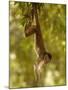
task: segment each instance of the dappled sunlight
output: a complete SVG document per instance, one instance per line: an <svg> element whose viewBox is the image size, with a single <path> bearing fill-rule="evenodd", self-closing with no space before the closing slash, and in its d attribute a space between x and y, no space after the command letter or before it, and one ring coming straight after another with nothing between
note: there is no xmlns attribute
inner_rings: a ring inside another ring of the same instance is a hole
<svg viewBox="0 0 68 90"><path fill-rule="evenodd" d="M54 84L54 77L52 71L48 70L50 71L47 71L44 82L45 86L55 85Z"/></svg>
<svg viewBox="0 0 68 90"><path fill-rule="evenodd" d="M15 60L16 58L16 54L14 53L10 53L10 60Z"/></svg>
<svg viewBox="0 0 68 90"><path fill-rule="evenodd" d="M62 45L65 46L65 41L62 41Z"/></svg>

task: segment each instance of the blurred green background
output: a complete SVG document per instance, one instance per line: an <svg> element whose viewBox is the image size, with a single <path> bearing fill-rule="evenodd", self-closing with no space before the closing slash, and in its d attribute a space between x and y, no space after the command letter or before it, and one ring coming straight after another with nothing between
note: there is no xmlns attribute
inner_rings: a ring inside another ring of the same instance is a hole
<svg viewBox="0 0 68 90"><path fill-rule="evenodd" d="M44 41L44 43L48 51L52 53L52 61L46 65L44 67L42 71L42 77L40 82L41 82L39 86L48 86L65 85L66 83L66 5L60 4L44 4L39 15L39 20L43 37ZM9 3L10 9L9 7L10 13L9 23L10 29L9 31L10 35L10 88L16 88L27 87L31 87L35 86L34 78L33 65L36 60L37 57L33 48L34 48L34 40L33 35L27 38L24 37L24 28L25 18L23 18L24 13L28 11L28 8L25 2L11 2Z"/></svg>

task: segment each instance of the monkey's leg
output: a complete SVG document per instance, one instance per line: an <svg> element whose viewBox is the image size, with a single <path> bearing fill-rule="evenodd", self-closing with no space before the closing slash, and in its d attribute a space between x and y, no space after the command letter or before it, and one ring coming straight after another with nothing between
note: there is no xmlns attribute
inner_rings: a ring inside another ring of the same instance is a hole
<svg viewBox="0 0 68 90"><path fill-rule="evenodd" d="M37 63L38 62L34 63L33 67L34 73L34 81L33 84L34 82L34 87L37 87L38 85L38 80L37 69Z"/></svg>
<svg viewBox="0 0 68 90"><path fill-rule="evenodd" d="M34 74L35 82L37 82L37 77L38 79L37 72L37 63L35 63L34 66Z"/></svg>
<svg viewBox="0 0 68 90"><path fill-rule="evenodd" d="M42 70L41 70L44 63L44 61L42 60L38 61L34 66L34 71L35 77L35 81L38 82L41 80L41 74Z"/></svg>
<svg viewBox="0 0 68 90"><path fill-rule="evenodd" d="M40 82L41 78L42 68L44 64L44 62L45 61L41 60L38 65L37 68L37 73L38 79Z"/></svg>

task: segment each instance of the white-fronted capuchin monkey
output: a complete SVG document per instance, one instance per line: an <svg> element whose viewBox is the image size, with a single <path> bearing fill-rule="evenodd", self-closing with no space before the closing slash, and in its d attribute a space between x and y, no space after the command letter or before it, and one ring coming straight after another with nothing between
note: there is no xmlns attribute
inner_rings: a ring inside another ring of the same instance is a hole
<svg viewBox="0 0 68 90"><path fill-rule="evenodd" d="M34 12L34 19L36 23L36 25L31 25L25 28L25 36L27 37L31 35L34 35L35 40L34 44L35 42L35 51L37 52L38 58L37 62L34 64L34 70L36 74L35 75L36 80L39 80L40 78L40 74L42 66L50 61L51 61L52 56L51 55L49 52L47 52L44 46L44 44L41 31L39 22L38 17L37 8L34 4L33 6Z"/></svg>

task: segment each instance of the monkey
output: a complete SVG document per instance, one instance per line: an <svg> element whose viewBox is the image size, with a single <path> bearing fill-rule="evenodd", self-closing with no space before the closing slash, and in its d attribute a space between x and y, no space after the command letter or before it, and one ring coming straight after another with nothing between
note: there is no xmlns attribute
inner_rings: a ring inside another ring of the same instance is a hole
<svg viewBox="0 0 68 90"><path fill-rule="evenodd" d="M27 37L33 35L34 35L35 41L35 50L37 54L37 61L34 65L34 69L36 81L38 81L40 78L41 68L42 68L44 64L46 64L51 61L52 55L48 52L47 52L45 47L44 44L41 30L38 17L37 10L37 5L36 7L34 2L33 7L34 11L33 9L34 13L33 18L36 23L37 24L33 25L31 24L26 26L25 29L25 36Z"/></svg>

